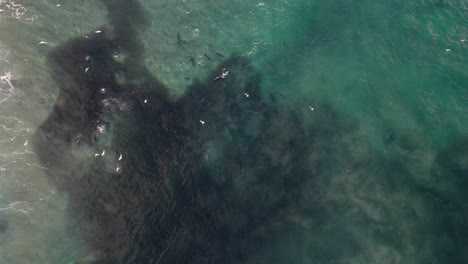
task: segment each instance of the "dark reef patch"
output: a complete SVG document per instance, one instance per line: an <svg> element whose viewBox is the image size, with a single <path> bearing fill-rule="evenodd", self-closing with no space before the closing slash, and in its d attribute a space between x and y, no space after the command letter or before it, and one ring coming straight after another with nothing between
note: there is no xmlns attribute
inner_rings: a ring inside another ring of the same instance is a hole
<svg viewBox="0 0 468 264"><path fill-rule="evenodd" d="M35 151L50 174L50 181L70 197L69 216L71 226L75 226L88 242L95 255L96 263L233 263L244 262L258 255L262 248L267 247L290 221L290 215L318 211L316 222L324 218L325 209L313 200L304 201L304 186L314 182L316 176L337 168L333 167L340 156L315 154L337 152L347 156L348 150L329 147L327 142L337 141L355 129L353 123L325 105L317 106L320 110L311 115L309 110L302 111L263 100L261 93L261 78L247 59L234 55L223 61L206 80L192 83L184 97L176 101L169 99L166 87L150 74L144 65L143 50L137 34L144 24L144 15L137 1L104 1L109 11L110 28L104 28L102 33L70 40L51 52L49 58L59 90L59 96L52 112L32 137ZM356 255L351 237L342 248L342 255ZM216 82L212 81L223 67L229 69L230 77ZM115 53L124 58L116 60Z"/></svg>

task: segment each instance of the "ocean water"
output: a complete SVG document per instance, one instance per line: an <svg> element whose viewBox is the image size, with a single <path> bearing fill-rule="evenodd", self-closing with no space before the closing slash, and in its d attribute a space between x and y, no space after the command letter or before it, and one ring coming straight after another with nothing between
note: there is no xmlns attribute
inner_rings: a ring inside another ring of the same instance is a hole
<svg viewBox="0 0 468 264"><path fill-rule="evenodd" d="M0 263L71 263L75 264L140 263L468 263L468 22L468 2L462 0L354 1L280 0L246 1L203 0L0 0Z"/></svg>

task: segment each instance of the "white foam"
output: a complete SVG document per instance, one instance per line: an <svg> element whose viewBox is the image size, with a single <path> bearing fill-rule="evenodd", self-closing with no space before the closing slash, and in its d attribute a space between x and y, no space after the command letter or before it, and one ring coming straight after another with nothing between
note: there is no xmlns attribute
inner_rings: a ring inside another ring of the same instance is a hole
<svg viewBox="0 0 468 264"><path fill-rule="evenodd" d="M22 21L26 21L31 22L37 19L37 15L32 15L28 17L25 17L25 15L28 11L26 7L22 6L21 4L17 4L15 1L9 0L0 0L0 12L0 17L5 14L9 15L13 18Z"/></svg>
<svg viewBox="0 0 468 264"><path fill-rule="evenodd" d="M14 87L11 82L12 78L13 80L13 74L12 76L11 72L7 72L7 73L4 74L6 75L0 76L0 81L7 83L10 87L11 88L13 89Z"/></svg>
<svg viewBox="0 0 468 264"><path fill-rule="evenodd" d="M100 124L96 127L98 131L98 132L102 134L106 132L106 128L105 125L101 124Z"/></svg>
<svg viewBox="0 0 468 264"><path fill-rule="evenodd" d="M11 52L7 51L4 55L0 57L0 60L5 62L10 63L9 60L6 59L6 58L9 54Z"/></svg>
<svg viewBox="0 0 468 264"><path fill-rule="evenodd" d="M0 86L0 96L1 94L0 104L1 104L9 100L13 95L15 91L15 87L13 85L11 81L13 80L13 75L10 73L12 72L8 72L1 76L0 77L0 82L7 85L6 89L2 88L2 86Z"/></svg>

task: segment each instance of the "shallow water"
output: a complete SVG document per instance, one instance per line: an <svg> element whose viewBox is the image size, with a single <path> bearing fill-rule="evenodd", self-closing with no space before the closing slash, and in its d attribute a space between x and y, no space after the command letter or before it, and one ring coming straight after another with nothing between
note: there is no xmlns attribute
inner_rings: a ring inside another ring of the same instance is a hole
<svg viewBox="0 0 468 264"><path fill-rule="evenodd" d="M468 4L463 1L329 1L230 1L100 0L58 1L0 0L0 259L8 263L468 263L468 216L466 191L468 184L468 73L466 65L468 30ZM214 81L224 70L230 71L226 78Z"/></svg>

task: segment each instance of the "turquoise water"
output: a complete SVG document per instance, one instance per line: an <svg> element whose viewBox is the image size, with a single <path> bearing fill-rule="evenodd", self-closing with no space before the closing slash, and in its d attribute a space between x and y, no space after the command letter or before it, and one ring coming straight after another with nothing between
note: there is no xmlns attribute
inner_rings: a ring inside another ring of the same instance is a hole
<svg viewBox="0 0 468 264"><path fill-rule="evenodd" d="M468 195L468 89L468 2L456 0L400 1L239 1L98 0L60 1L0 0L0 258L6 263L468 263ZM225 68L229 75L215 81Z"/></svg>

